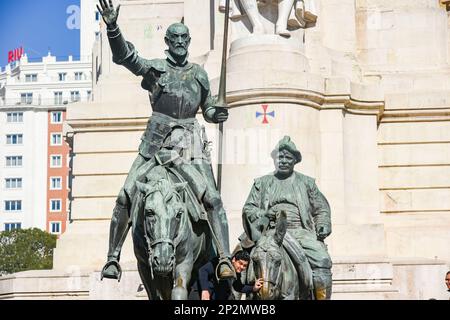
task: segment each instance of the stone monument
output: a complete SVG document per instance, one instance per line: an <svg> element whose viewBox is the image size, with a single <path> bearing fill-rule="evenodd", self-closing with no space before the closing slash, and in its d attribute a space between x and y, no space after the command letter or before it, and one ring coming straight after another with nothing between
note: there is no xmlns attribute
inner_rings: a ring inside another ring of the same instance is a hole
<svg viewBox="0 0 450 320"><path fill-rule="evenodd" d="M265 34L255 34L241 2L233 2L239 15L231 18L227 100L230 116L224 127L222 197L230 228L230 247L234 246L242 232L242 209L254 178L272 171L271 148L285 135L289 135L296 143L304 158L298 169L306 175L315 177L318 187L326 196L332 210L333 233L325 240L333 261L333 299L424 299L441 297L442 276L448 270L450 237L449 154L450 129L448 119L450 101L449 66L449 17L446 8L437 1L395 1L315 0L310 12L317 17L315 24L300 27L287 24L290 37L275 34L277 1L256 2ZM94 48L94 103L68 107L67 135L72 142L73 156L70 222L67 231L57 243L53 275L38 273L13 275L0 280L0 292L9 297L43 297L117 298L146 299L139 281L130 242L125 243L121 258L124 274L120 284L105 285L99 279L108 243L109 223L117 194L124 182L149 117L148 96L139 88L140 80L113 64L103 26L102 35ZM131 18L120 22L122 29L144 56L163 58L165 30L171 23L183 21L190 27L192 42L192 58L204 66L210 77L213 95L217 91L220 68L222 30L224 15L219 11L220 1L190 0L122 1L121 15ZM204 123L213 145L218 146L217 125ZM212 149L212 162L217 163L217 149ZM48 285L39 285L45 277Z"/></svg>
<svg viewBox="0 0 450 320"><path fill-rule="evenodd" d="M202 66L188 62L188 50L191 40L188 27L180 22L169 25L164 38L168 48L165 52L166 59L146 59L140 56L132 43L126 41L117 23L120 10L120 4L116 9L111 1L100 0L97 7L107 26L108 39L115 63L124 66L135 75L143 78L141 85L148 92L153 113L148 122L147 128L141 139L138 155L130 169L125 183L118 196L111 220L109 246L107 262L102 271L102 277L120 280L121 268L119 263L121 250L129 229L133 227L133 240L139 268L142 279L150 297L150 281L147 277L153 278L153 267L157 270L172 270L174 263L163 260L163 254L157 259L157 250L165 252L168 248L161 249L158 242L149 241L147 250L140 250L145 244L144 235L136 231L140 227L133 226L133 221L142 227L142 221L136 217L141 215L140 200L136 184L157 179L150 174L155 166L173 165L177 176L181 177L181 182L187 182L202 206L215 243L215 247L221 263L218 278L233 277L232 267L226 257L230 257L227 220L212 171L209 144L204 127L200 126L195 117L200 108L204 118L208 123L223 123L228 117L228 110L211 96L208 77ZM190 271L180 276L185 292L190 280ZM178 251L177 247L163 242L173 250ZM171 258L181 259L172 253ZM144 258L151 251L151 256ZM205 257L199 256L200 261Z"/></svg>

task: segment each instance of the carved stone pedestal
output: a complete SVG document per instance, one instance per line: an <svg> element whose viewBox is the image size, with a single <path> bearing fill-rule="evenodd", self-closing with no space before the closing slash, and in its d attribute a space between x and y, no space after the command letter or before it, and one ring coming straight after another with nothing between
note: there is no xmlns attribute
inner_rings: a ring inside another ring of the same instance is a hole
<svg viewBox="0 0 450 320"><path fill-rule="evenodd" d="M224 132L222 194L230 224L230 239L235 242L242 231L241 210L255 178L270 172L274 169L270 153L277 142L285 135L289 135L301 151L304 159L295 169L315 178L320 188L329 201L332 209L333 233L327 241L332 256L346 255L381 256L385 255L384 230L379 217L377 175L377 144L376 140L377 122L383 109L383 101L377 90L351 83L344 78L326 78L309 72L308 61L302 51L302 45L291 39L285 39L276 35L251 35L231 42L227 77L228 101L230 108L230 118L224 125ZM217 81L213 81L212 86L217 86Z"/></svg>

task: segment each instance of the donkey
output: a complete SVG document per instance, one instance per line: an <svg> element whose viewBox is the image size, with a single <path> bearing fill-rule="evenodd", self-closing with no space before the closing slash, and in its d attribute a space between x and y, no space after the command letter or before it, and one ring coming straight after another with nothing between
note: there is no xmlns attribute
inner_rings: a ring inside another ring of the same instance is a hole
<svg viewBox="0 0 450 320"><path fill-rule="evenodd" d="M206 221L200 220L194 223L186 203L188 188L187 182L175 183L176 179L164 166L156 166L146 175L152 179L146 183L136 182L138 190L133 206L132 210L134 214L133 221L133 236L134 250L138 263L138 270L149 298L155 300L186 300L188 296L188 291L196 277L195 271L210 259L211 247L211 233Z"/></svg>

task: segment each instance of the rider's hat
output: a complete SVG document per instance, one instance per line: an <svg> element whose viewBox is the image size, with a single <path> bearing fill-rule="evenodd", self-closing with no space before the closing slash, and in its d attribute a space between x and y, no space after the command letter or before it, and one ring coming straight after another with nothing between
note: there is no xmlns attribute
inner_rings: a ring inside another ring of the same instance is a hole
<svg viewBox="0 0 450 320"><path fill-rule="evenodd" d="M278 155L278 153L282 150L286 150L290 152L296 159L296 163L297 163L301 162L302 158L300 151L299 151L294 143L289 136L284 136L278 143L275 148L271 153L271 156L274 160Z"/></svg>

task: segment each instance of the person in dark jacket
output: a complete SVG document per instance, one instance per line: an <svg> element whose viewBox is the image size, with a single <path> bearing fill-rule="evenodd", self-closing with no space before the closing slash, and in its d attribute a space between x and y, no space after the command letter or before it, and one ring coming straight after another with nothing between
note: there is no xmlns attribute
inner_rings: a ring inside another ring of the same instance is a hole
<svg viewBox="0 0 450 320"><path fill-rule="evenodd" d="M258 279L252 284L243 284L241 277L241 273L246 270L250 261L250 254L246 251L237 251L231 261L233 267L236 273L236 277L233 279L223 280L217 281L215 270L219 261L217 257L215 258L204 265L199 269L198 282L198 290L202 301L203 300L228 300L232 294L231 287L236 291L240 293L244 293L248 294L253 292L257 292L262 287L263 279Z"/></svg>
<svg viewBox="0 0 450 320"><path fill-rule="evenodd" d="M450 291L450 272L449 270L446 274L445 281L448 291L449 293Z"/></svg>

